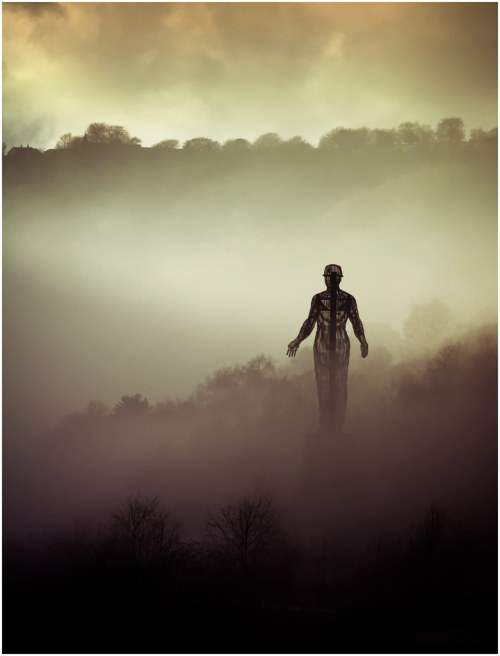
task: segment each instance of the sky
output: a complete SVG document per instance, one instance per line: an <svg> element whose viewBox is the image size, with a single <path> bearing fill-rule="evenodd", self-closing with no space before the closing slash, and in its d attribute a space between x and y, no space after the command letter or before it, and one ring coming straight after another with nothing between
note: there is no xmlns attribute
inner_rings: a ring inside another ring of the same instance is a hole
<svg viewBox="0 0 500 656"><path fill-rule="evenodd" d="M436 125L443 116L462 116L467 128L493 128L497 122L497 3L103 3L3 3L3 140L10 146L29 143L39 148L51 148L62 133L83 134L88 123L98 121L124 126L147 146L169 137L183 141L200 135L220 140L241 137L251 140L266 132L278 132L284 139L299 135L313 143L335 126L391 128L406 120Z"/></svg>

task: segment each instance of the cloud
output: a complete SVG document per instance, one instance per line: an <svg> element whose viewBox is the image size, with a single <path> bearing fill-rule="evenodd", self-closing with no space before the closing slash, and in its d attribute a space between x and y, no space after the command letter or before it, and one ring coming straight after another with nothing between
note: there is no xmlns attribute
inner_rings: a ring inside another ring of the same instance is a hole
<svg viewBox="0 0 500 656"><path fill-rule="evenodd" d="M3 6L4 10L14 12L20 12L29 14L33 16L39 16L46 13L54 13L64 15L64 7L62 3L54 2L16 2L14 3L4 3Z"/></svg>

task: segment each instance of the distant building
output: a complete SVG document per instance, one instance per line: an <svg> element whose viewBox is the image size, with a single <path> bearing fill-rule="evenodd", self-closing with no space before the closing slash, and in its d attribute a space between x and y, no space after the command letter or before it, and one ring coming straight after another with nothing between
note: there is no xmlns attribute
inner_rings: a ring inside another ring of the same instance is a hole
<svg viewBox="0 0 500 656"><path fill-rule="evenodd" d="M7 157L13 157L20 158L29 159L42 156L42 152L35 148L28 146L22 146L17 146L10 149L7 154Z"/></svg>

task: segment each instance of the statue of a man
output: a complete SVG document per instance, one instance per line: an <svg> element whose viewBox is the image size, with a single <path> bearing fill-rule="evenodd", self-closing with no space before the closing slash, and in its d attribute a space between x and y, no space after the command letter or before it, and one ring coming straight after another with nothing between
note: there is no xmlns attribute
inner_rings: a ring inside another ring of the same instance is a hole
<svg viewBox="0 0 500 656"><path fill-rule="evenodd" d="M315 295L312 299L309 315L303 324L298 335L288 346L287 356L294 357L301 342L309 336L317 323L317 329L314 345L314 358L320 417L320 430L324 432L341 430L344 422L347 397L347 378L350 350L350 342L346 330L347 318L351 321L356 336L360 343L361 355L364 359L368 354L368 347L362 323L359 317L355 298L339 288L340 280L343 276L341 266L333 264L325 266L324 276L327 289Z"/></svg>

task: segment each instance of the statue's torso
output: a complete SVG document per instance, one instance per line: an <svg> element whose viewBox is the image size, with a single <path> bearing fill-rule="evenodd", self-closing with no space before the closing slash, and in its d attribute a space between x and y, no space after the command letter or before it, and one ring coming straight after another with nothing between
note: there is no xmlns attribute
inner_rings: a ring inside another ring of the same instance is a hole
<svg viewBox="0 0 500 656"><path fill-rule="evenodd" d="M325 350L329 350L330 338L331 296L330 290L326 290L316 295L317 311L316 319L317 325L317 330L314 345L316 349ZM349 339L346 329L346 323L350 313L352 304L353 297L345 291L337 289L336 314L336 349L348 347Z"/></svg>

